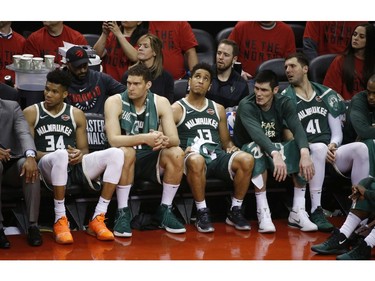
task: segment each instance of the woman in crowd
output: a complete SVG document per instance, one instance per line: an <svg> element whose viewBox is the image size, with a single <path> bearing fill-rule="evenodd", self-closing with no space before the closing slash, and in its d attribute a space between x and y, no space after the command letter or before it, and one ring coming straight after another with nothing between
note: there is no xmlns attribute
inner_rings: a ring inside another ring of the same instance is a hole
<svg viewBox="0 0 375 281"><path fill-rule="evenodd" d="M352 35L351 41L343 54L339 54L333 61L327 71L323 84L331 88L341 95L346 100L350 100L354 94L355 94L366 89L367 80L374 73L375 67L375 28L372 24L366 23L357 25Z"/></svg>
<svg viewBox="0 0 375 281"><path fill-rule="evenodd" d="M173 104L174 94L174 80L171 74L165 70L164 71L163 64L162 41L155 35L149 33L142 36L141 37L138 42L138 46L137 55L138 63L146 65L150 70L152 74L152 85L150 89L153 93L166 97ZM127 81L127 71L123 76L122 82L126 87Z"/></svg>

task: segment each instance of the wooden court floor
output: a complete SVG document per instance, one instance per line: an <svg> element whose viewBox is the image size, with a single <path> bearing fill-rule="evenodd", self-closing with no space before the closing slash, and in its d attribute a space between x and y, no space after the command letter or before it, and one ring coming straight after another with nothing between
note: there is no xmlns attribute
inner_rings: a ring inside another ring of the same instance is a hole
<svg viewBox="0 0 375 281"><path fill-rule="evenodd" d="M256 222L251 222L252 227L251 231L240 231L221 222L214 223L215 232L207 234L199 233L193 225L187 225L187 232L183 234L172 234L162 230L149 230L145 231L133 230L132 238L117 238L112 242L106 242L100 241L82 231L73 231L74 243L70 245L60 245L54 242L52 232L43 232L43 244L39 247L31 247L27 244L25 234L7 236L11 243L11 249L0 249L0 260L335 260L335 256L325 256L317 255L310 250L311 245L324 241L330 234L318 232L303 232L297 229L288 227L286 218L274 220L277 231L273 234L262 234L257 232ZM340 227L345 217L334 217L330 219L336 227Z"/></svg>

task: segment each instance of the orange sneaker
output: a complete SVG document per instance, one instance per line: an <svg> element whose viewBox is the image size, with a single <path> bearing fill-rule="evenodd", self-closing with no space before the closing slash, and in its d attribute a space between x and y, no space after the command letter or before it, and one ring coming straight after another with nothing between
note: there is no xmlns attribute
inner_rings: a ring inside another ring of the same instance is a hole
<svg viewBox="0 0 375 281"><path fill-rule="evenodd" d="M87 233L91 235L96 237L99 240L108 241L112 241L114 240L114 236L112 232L107 228L105 222L104 224L105 217L103 213L98 215L94 218L94 219L90 221L87 229Z"/></svg>
<svg viewBox="0 0 375 281"><path fill-rule="evenodd" d="M73 242L73 238L70 232L68 219L67 218L66 216L63 216L54 224L53 229L54 237L56 242L60 244L72 244Z"/></svg>

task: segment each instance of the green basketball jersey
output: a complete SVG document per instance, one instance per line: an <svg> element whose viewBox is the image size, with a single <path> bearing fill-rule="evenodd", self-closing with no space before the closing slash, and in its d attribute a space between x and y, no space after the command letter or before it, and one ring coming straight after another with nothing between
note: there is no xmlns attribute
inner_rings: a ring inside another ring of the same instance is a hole
<svg viewBox="0 0 375 281"><path fill-rule="evenodd" d="M206 99L206 106L199 110L195 108L187 102L185 98L182 99L177 102L183 107L183 117L177 125L178 132L180 140L180 146L184 149L189 146L193 143L196 137L202 141L203 139L206 143L219 145L220 149L221 147L220 137L218 128L220 119L218 113L216 105L212 100Z"/></svg>
<svg viewBox="0 0 375 281"><path fill-rule="evenodd" d="M58 149L67 149L69 145L75 148L76 144L75 142L76 138L76 125L73 114L73 107L70 105L64 103L62 110L56 115L51 115L44 107L43 102L42 102L35 105L37 109L37 118L36 122L34 126L34 138L37 150L45 152L52 152Z"/></svg>
<svg viewBox="0 0 375 281"><path fill-rule="evenodd" d="M317 95L315 93L310 101L305 100L296 94L297 102L297 110L298 116L304 128L310 143L314 143L321 142L327 144L329 144L331 137L331 132L328 121L328 114L329 112L325 102Z"/></svg>

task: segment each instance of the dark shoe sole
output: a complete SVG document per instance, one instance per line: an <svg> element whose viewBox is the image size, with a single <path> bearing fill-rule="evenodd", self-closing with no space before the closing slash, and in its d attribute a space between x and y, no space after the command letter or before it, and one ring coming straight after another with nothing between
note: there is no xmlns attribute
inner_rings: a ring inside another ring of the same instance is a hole
<svg viewBox="0 0 375 281"><path fill-rule="evenodd" d="M225 223L231 226L235 227L235 229L243 231L249 231L251 230L251 226L249 225L245 226L241 226L237 225L234 223L228 218L227 217Z"/></svg>
<svg viewBox="0 0 375 281"><path fill-rule="evenodd" d="M340 255L345 253L349 251L349 249L333 250L327 251L316 249L312 247L311 246L311 250L314 252L319 253L317 254L328 255Z"/></svg>

